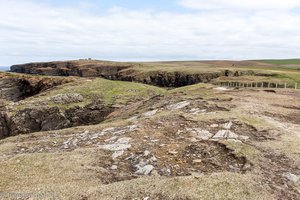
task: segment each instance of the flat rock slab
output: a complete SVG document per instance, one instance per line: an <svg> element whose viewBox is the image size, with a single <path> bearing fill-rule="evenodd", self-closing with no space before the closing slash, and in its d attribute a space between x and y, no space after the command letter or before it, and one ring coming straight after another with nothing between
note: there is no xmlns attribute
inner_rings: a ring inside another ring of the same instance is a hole
<svg viewBox="0 0 300 200"><path fill-rule="evenodd" d="M131 147L131 143L130 145L129 142L131 139L132 138L124 137L126 138L121 138L116 141L116 142L112 144L108 144L102 145L99 147L106 150L115 151L122 151L126 150Z"/></svg>
<svg viewBox="0 0 300 200"><path fill-rule="evenodd" d="M143 114L145 117L149 117L155 115L158 111L158 109L157 109L155 110L154 110L147 112Z"/></svg>
<svg viewBox="0 0 300 200"><path fill-rule="evenodd" d="M175 104L169 105L168 104L167 109L172 110L176 110L181 109L191 104L190 103L189 101L183 101Z"/></svg>
<svg viewBox="0 0 300 200"><path fill-rule="evenodd" d="M296 183L298 182L300 178L298 178L300 177L296 175L291 173L284 173L283 176L284 177L288 179L290 181Z"/></svg>
<svg viewBox="0 0 300 200"><path fill-rule="evenodd" d="M149 175L154 168L154 166L152 165L145 165L147 166L141 167L135 172L135 174L142 175Z"/></svg>
<svg viewBox="0 0 300 200"><path fill-rule="evenodd" d="M239 137L238 135L233 132L229 130L221 130L217 132L212 138L213 139L238 139Z"/></svg>
<svg viewBox="0 0 300 200"><path fill-rule="evenodd" d="M189 131L191 134L191 136L197 139L206 140L208 140L213 137L213 134L206 130L204 130L200 128L188 128L187 131Z"/></svg>

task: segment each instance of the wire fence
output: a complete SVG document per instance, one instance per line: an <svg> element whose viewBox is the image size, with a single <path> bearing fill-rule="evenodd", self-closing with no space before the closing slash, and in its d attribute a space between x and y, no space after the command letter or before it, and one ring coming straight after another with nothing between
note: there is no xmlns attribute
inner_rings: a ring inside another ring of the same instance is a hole
<svg viewBox="0 0 300 200"><path fill-rule="evenodd" d="M217 84L223 87L230 87L247 88L275 88L292 89L300 89L300 84L298 83L283 83L265 82L232 82L229 81L225 82L220 82Z"/></svg>

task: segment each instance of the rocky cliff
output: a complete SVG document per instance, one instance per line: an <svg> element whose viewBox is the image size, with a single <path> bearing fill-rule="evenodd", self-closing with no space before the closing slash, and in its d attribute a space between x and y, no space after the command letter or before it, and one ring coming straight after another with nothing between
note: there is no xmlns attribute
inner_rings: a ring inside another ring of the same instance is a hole
<svg viewBox="0 0 300 200"><path fill-rule="evenodd" d="M96 61L86 61L49 62L47 63L32 63L20 65L15 65L11 67L11 72L33 74L57 76L69 76L92 77L100 77L112 80L117 80L138 82L163 87L179 87L203 82L207 83L216 78L223 76L233 76L252 75L255 73L251 70L217 69L213 71L205 71L187 72L176 70L164 70L163 66L160 70L152 70L150 65L146 71L144 66L141 67L141 64L123 63Z"/></svg>
<svg viewBox="0 0 300 200"><path fill-rule="evenodd" d="M95 102L86 106L82 107L77 106L66 110L63 110L57 107L48 107L26 108L21 110L16 113L0 112L0 139L10 136L35 132L44 131L57 130L76 126L85 125L91 125L99 123L103 121L114 109L105 106L99 102Z"/></svg>
<svg viewBox="0 0 300 200"><path fill-rule="evenodd" d="M11 72L31 74L35 74L53 76L69 76L92 77L110 77L112 78L121 70L131 67L131 64L122 64L106 62L98 61L67 61L65 62L53 62L35 63L31 63L19 65L13 65L11 68Z"/></svg>

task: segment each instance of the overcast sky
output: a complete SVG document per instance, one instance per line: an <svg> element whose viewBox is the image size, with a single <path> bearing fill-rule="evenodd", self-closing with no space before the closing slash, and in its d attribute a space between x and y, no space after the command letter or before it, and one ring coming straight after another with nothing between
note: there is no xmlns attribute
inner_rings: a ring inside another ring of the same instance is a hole
<svg viewBox="0 0 300 200"><path fill-rule="evenodd" d="M300 57L300 0L150 0L31 0L0 0L0 67L18 63L41 61L76 59L90 57L96 59L129 61L154 60L192 60L215 59L231 59L292 58Z"/></svg>

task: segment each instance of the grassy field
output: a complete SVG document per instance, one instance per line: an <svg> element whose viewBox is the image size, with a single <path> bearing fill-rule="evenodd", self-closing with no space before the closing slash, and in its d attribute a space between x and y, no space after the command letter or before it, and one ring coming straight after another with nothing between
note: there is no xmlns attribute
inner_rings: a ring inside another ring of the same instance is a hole
<svg viewBox="0 0 300 200"><path fill-rule="evenodd" d="M300 59L289 59L279 60L273 59L275 60L259 60L259 62L262 62L275 65L300 65Z"/></svg>
<svg viewBox="0 0 300 200"><path fill-rule="evenodd" d="M222 77L226 80L245 81L251 81L255 82L259 81L263 81L293 84L296 82L300 83L300 59L292 59L290 60L271 60L249 61L194 61L162 62L155 62L136 64L134 65L134 69L139 70L143 72L153 72L157 71L168 72L179 72L188 74L203 73L211 73L218 72L226 70L235 71L253 71L256 75L249 77L250 76L232 77Z"/></svg>

